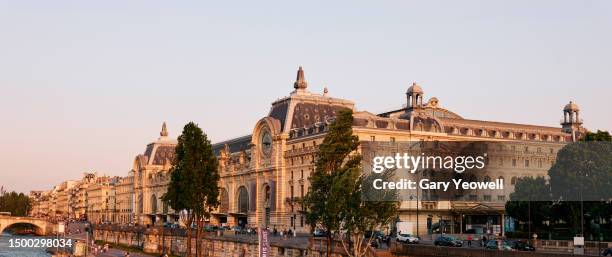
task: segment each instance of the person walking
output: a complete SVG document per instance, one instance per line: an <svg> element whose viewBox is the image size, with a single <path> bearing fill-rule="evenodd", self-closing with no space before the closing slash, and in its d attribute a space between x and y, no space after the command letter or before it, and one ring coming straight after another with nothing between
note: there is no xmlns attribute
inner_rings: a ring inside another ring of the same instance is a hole
<svg viewBox="0 0 612 257"><path fill-rule="evenodd" d="M472 245L472 239L473 241L472 235L468 235L467 238L467 243L468 247L471 247Z"/></svg>

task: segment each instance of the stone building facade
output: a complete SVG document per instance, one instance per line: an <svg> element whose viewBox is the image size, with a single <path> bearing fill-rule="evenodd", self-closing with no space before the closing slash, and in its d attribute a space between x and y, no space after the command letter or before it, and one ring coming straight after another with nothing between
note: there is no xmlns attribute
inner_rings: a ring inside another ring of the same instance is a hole
<svg viewBox="0 0 612 257"><path fill-rule="evenodd" d="M360 150L366 161L375 154L398 152L402 149L388 149L395 142L444 141L496 141L505 142L502 147L489 150L489 174L481 180L501 178L507 183L506 190L494 195L465 195L467 201L425 201L417 197L412 201L402 201L397 221L412 221L415 225L413 233L425 234L437 229L449 233L462 233L467 227L489 233L503 234L504 206L518 177L529 176L545 176L548 169L555 160L557 151L566 143L573 141L585 132L577 105L571 101L563 110L564 118L560 127L551 127L467 119L442 107L439 100L433 97L426 101L423 89L414 82L406 91L406 107L378 114L356 110L352 101L331 97L326 89L320 94L310 92L301 66L294 84L294 89L289 96L273 102L269 114L254 125L253 134L213 144L213 148L219 159L220 167L221 206L214 215L213 222L233 226L291 228L299 232L309 232L310 228L305 222L300 202L308 190L309 184L308 178L313 171L318 148L338 110L348 108L354 111L353 133L361 140Z"/></svg>
<svg viewBox="0 0 612 257"><path fill-rule="evenodd" d="M423 235L436 232L461 233L470 230L486 233L504 234L504 206L518 178L544 176L555 160L557 151L569 142L575 141L585 133L578 104L571 102L563 108L561 126L553 127L467 119L443 107L438 98L432 97L426 100L424 90L415 83L407 88L405 107L377 114L356 109L353 101L331 96L326 88L322 94L309 92L304 70L300 67L290 95L273 102L267 115L254 124L251 134L212 144L219 161L221 206L213 213L210 223L231 226L267 227L281 229L291 228L299 233L309 233L311 228L306 224L301 202L309 187L309 177L313 171L318 149L338 111L344 107L354 110L353 132L361 142L359 151L364 157L364 167L376 155L389 155L407 150L399 148L397 142L504 142L488 149L488 175L477 179L482 181L502 179L506 189L493 194L476 193L459 196L459 201L437 198L429 192L418 192L415 197L401 202L400 211L395 221L407 221L413 224L412 233ZM77 185L75 217L87 214L90 221L109 221L126 224L158 225L179 222L179 215L161 200L168 187L176 140L170 138L164 122L159 138L146 146L144 153L135 157L129 175L113 183L91 178ZM58 200L57 189L40 198L45 200L37 209L36 213L56 213Z"/></svg>
<svg viewBox="0 0 612 257"><path fill-rule="evenodd" d="M130 171L130 174L126 177L121 178L119 182L115 186L115 190L116 194L115 201L116 208L114 214L114 219L116 223L125 224L134 224L134 217L133 213L134 209L134 176Z"/></svg>
<svg viewBox="0 0 612 257"><path fill-rule="evenodd" d="M177 141L168 137L168 131L164 122L159 139L147 145L144 154L137 155L134 161L132 170L130 171L133 175L133 188L135 203L133 207L134 217L134 223L145 225L154 224L161 224L165 222L177 222L178 216L167 204L162 201L162 197L167 190L167 187L170 181L170 170L172 162L174 158L175 148Z"/></svg>
<svg viewBox="0 0 612 257"><path fill-rule="evenodd" d="M95 223L113 223L118 222L115 220L116 206L116 193L115 186L120 178L118 177L112 177L105 176L101 177L96 177L94 183L87 187L87 217L90 222Z"/></svg>
<svg viewBox="0 0 612 257"><path fill-rule="evenodd" d="M97 177L96 173L90 172L85 172L82 177L78 184L75 188L72 195L73 195L71 206L72 206L74 215L74 219L82 220L87 219L88 207L88 195L87 191L89 186L93 185L96 181L96 177Z"/></svg>

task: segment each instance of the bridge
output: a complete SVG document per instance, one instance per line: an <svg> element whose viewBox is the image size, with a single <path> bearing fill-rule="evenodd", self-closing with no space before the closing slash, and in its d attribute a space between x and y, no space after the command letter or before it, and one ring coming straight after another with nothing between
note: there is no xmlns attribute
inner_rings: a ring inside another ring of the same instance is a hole
<svg viewBox="0 0 612 257"><path fill-rule="evenodd" d="M56 224L53 223L45 219L29 217L22 217L4 216L0 216L0 233L4 232L6 229L18 224L29 224L35 227L35 233L38 235L48 235L56 232L57 228Z"/></svg>

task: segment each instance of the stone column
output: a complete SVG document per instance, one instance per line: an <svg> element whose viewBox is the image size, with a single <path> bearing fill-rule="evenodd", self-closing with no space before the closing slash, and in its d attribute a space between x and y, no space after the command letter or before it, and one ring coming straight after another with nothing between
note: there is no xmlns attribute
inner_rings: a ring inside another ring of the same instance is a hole
<svg viewBox="0 0 612 257"><path fill-rule="evenodd" d="M505 216L503 212L500 216L501 216L501 220L500 224L501 230L501 236L504 237L505 235Z"/></svg>

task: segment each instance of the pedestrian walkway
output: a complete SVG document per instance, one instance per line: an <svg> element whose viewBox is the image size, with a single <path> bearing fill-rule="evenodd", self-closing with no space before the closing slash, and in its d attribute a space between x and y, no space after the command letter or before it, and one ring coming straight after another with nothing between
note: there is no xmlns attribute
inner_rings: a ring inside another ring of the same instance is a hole
<svg viewBox="0 0 612 257"><path fill-rule="evenodd" d="M377 257L392 257L396 255L394 255L388 250L378 250L380 251L376 251L376 253Z"/></svg>
<svg viewBox="0 0 612 257"><path fill-rule="evenodd" d="M100 253L97 255L93 255L91 256L100 257L124 257L126 252L126 251L115 249L110 248L108 252L104 253ZM130 252L130 257L151 257L156 255L150 255L142 253L134 253Z"/></svg>

